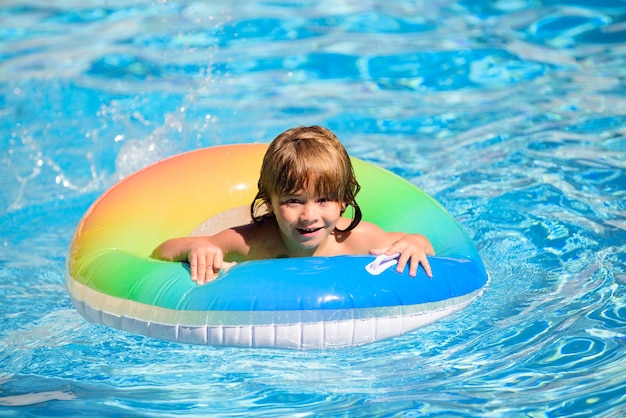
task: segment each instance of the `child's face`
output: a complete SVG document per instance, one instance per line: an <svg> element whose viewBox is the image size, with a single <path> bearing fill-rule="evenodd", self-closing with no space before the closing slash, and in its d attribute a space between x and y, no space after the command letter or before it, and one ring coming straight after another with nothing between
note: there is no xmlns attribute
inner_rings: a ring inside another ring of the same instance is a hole
<svg viewBox="0 0 626 418"><path fill-rule="evenodd" d="M333 232L341 216L341 203L307 192L297 192L282 195L272 198L271 205L274 211L284 244L290 256L308 256L313 255L315 251Z"/></svg>

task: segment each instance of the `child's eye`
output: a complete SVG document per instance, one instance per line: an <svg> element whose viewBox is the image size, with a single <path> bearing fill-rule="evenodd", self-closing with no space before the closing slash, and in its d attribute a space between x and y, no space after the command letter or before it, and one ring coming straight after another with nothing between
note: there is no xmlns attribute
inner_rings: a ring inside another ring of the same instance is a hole
<svg viewBox="0 0 626 418"><path fill-rule="evenodd" d="M334 203L335 201L334 199L326 198L319 198L318 201L319 204L321 204L325 205L330 203Z"/></svg>

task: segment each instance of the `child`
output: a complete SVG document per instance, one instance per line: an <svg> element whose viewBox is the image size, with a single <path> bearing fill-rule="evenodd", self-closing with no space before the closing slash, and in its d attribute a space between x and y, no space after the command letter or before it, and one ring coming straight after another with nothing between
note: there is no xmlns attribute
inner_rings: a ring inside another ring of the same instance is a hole
<svg viewBox="0 0 626 418"><path fill-rule="evenodd" d="M347 151L331 131L319 126L293 128L282 133L271 143L264 157L258 184L258 192L250 207L252 223L226 229L212 236L174 238L166 241L153 250L152 257L157 259L189 262L192 281L202 284L215 279L219 271L238 261L286 257L327 256L347 254L400 254L396 271L402 272L408 262L410 275L415 276L420 262L428 276L433 277L426 255L434 255L434 250L428 239L421 235L384 231L376 225L361 220L361 212L355 200L360 187L356 180ZM354 209L353 220L341 216L350 204Z"/></svg>

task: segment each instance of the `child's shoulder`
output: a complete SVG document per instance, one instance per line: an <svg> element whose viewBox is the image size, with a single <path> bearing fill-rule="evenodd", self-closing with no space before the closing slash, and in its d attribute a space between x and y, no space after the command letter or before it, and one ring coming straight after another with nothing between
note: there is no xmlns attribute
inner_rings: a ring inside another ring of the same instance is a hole
<svg viewBox="0 0 626 418"><path fill-rule="evenodd" d="M344 233L337 233L337 242L343 248L342 252L357 254L367 253L371 249L379 245L385 234L385 233L381 228L374 224L366 221L361 221L355 228L348 232ZM351 220L347 219L338 223L338 229L344 229L350 224Z"/></svg>
<svg viewBox="0 0 626 418"><path fill-rule="evenodd" d="M227 233L236 236L239 241L237 246L240 248L240 254L246 259L261 259L274 258L278 254L284 253L277 225L274 219L265 219L260 222L253 222L231 228Z"/></svg>
<svg viewBox="0 0 626 418"><path fill-rule="evenodd" d="M383 232L383 230L377 225L373 223L366 221L360 221L356 228L355 227L354 231L361 234L378 234Z"/></svg>

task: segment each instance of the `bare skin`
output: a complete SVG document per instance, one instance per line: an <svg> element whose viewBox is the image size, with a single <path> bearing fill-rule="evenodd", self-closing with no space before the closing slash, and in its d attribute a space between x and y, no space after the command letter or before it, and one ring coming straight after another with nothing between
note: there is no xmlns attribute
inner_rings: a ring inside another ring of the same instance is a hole
<svg viewBox="0 0 626 418"><path fill-rule="evenodd" d="M152 257L157 259L189 262L192 281L203 284L216 278L220 270L230 267L234 262L251 260L290 257L370 254L375 255L400 253L396 271L402 272L408 264L410 276L416 276L420 263L428 276L433 277L426 255L434 255L434 250L427 238L421 235L385 231L373 224L363 221L352 231L343 233L334 229L346 229L351 220L341 217L342 203L316 196L311 193L299 192L275 197L266 205L276 216L259 223L253 223L226 229L212 236L175 238L164 242L153 251Z"/></svg>

